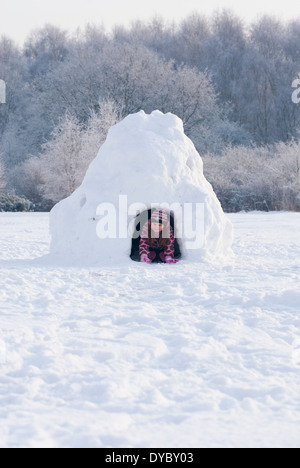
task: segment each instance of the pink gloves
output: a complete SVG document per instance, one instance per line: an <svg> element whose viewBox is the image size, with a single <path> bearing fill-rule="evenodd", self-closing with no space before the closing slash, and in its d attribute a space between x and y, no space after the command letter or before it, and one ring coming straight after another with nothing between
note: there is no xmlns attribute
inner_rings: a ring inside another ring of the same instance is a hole
<svg viewBox="0 0 300 468"><path fill-rule="evenodd" d="M178 262L178 259L172 258L174 257L166 256L165 259L165 261L167 264L176 263Z"/></svg>
<svg viewBox="0 0 300 468"><path fill-rule="evenodd" d="M140 258L140 261L146 263L152 263L152 259L147 256L149 255L145 254L142 254ZM173 258L173 257L168 256L164 258L165 263L169 264L173 263L177 263L178 261L178 260Z"/></svg>
<svg viewBox="0 0 300 468"><path fill-rule="evenodd" d="M142 261L140 262L148 263L152 263L152 260L146 255L148 254L142 254L140 260Z"/></svg>

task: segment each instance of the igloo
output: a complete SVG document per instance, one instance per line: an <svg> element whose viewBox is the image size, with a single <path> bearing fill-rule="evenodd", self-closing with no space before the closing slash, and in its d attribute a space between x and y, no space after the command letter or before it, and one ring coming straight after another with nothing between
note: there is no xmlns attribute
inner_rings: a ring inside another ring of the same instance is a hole
<svg viewBox="0 0 300 468"><path fill-rule="evenodd" d="M214 260L218 262L231 255L232 227L224 213L211 185L204 177L202 160L191 140L185 135L181 119L170 113L164 114L157 110L149 114L141 111L127 117L110 129L107 138L89 167L81 185L72 195L55 205L50 214L50 229L51 237L50 254L56 257L93 264L114 262L115 264L131 262L134 258L134 250L138 241L139 230L143 224L140 220L147 218L153 209L162 208L169 213L174 227L179 255L183 261L199 261Z"/></svg>

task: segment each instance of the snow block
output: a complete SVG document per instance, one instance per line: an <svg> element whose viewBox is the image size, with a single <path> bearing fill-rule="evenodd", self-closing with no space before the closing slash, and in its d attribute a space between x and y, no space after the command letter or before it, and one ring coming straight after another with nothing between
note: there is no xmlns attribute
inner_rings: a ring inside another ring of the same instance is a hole
<svg viewBox="0 0 300 468"><path fill-rule="evenodd" d="M185 135L181 119L170 113L164 114L157 110L148 115L142 111L128 116L110 129L106 140L88 169L81 186L68 198L60 202L52 209L50 217L51 243L50 252L53 256L87 263L131 262L130 255L136 216L152 208L160 207L173 214L178 243L184 260L197 261L212 260L218 262L231 255L232 227L224 213L211 185L204 177L202 160L190 139Z"/></svg>

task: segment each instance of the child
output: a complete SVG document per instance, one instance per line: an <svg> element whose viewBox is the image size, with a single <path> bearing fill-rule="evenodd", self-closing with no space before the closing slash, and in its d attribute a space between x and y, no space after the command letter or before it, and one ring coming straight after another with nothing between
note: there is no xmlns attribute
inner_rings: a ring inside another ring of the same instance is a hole
<svg viewBox="0 0 300 468"><path fill-rule="evenodd" d="M150 263L158 256L163 263L176 263L179 261L174 258L174 254L175 248L174 249L175 240L172 228L168 219L168 215L164 210L156 209L152 214L150 220L143 226L139 248L139 253L141 262Z"/></svg>

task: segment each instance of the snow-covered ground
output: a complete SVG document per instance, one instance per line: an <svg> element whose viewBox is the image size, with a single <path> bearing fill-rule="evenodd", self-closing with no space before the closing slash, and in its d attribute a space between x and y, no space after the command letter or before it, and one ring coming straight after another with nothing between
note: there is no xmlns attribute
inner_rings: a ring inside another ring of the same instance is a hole
<svg viewBox="0 0 300 468"><path fill-rule="evenodd" d="M0 349L0 447L293 447L300 446L300 213L243 213L229 215L235 230L234 251L237 257L231 266L222 267L184 261L174 265L148 265L133 263L129 266L99 267L74 267L35 262L33 259L47 253L49 247L48 214L8 214L0 213L0 302L1 314Z"/></svg>

